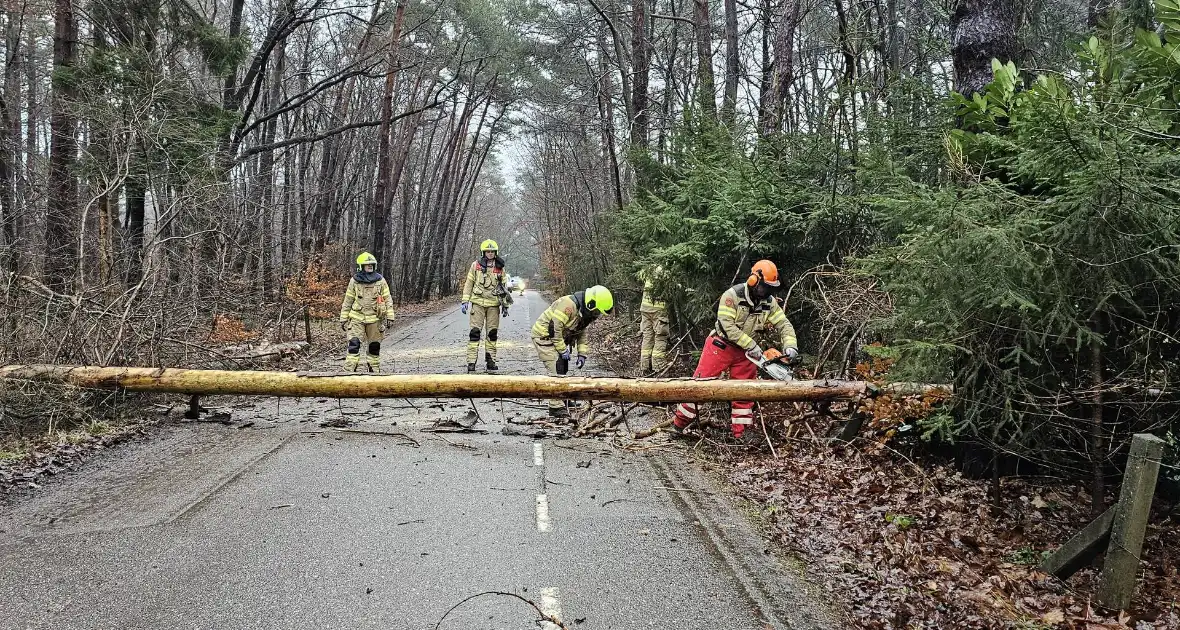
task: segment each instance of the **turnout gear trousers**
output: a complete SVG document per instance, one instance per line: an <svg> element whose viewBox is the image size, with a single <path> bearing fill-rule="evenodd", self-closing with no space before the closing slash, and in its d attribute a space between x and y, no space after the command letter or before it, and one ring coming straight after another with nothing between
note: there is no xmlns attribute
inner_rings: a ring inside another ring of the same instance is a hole
<svg viewBox="0 0 1180 630"><path fill-rule="evenodd" d="M365 323L352 319L349 324L347 353L345 360L345 369L349 371L357 371L361 358L361 350L363 345L366 353L365 361L370 372L380 372L380 350L383 337L380 327L380 323Z"/></svg>
<svg viewBox="0 0 1180 630"><path fill-rule="evenodd" d="M757 302L749 295L748 286L743 284L732 287L724 293L719 300L715 328L707 340L693 378L715 378L728 371L732 379L754 379L757 375L757 368L744 354L756 345L753 335L762 332L777 331L784 350L798 347L794 328L777 302L771 296ZM735 435L740 436L746 426L753 423L753 403L748 401L732 402L731 411L731 426ZM686 402L676 406L674 422L680 428L697 419L699 411L697 404Z"/></svg>
<svg viewBox="0 0 1180 630"><path fill-rule="evenodd" d="M692 378L716 378L728 370L730 378L747 380L756 378L757 367L745 355L745 350L734 344L726 342L714 335L710 335L706 340L699 363ZM749 401L734 401L731 407L731 423L735 433L740 433L746 425L752 424L754 403ZM675 410L675 424L682 428L698 418L699 411L697 403L687 402L678 404Z"/></svg>
<svg viewBox="0 0 1180 630"><path fill-rule="evenodd" d="M545 366L548 375L554 377L564 377L568 374L569 362L559 358L560 353L556 348L553 340L534 337L532 341L540 359ZM565 408L565 402L557 399L549 399L548 404L550 409Z"/></svg>
<svg viewBox="0 0 1180 630"><path fill-rule="evenodd" d="M669 321L665 310L641 310L640 315L641 350L640 373L645 374L662 371L667 366L667 358L666 351L669 332Z"/></svg>
<svg viewBox="0 0 1180 630"><path fill-rule="evenodd" d="M495 362L497 355L498 327L500 319L500 305L484 306L473 302L470 307L469 314L470 327L466 358L468 364L476 363L481 337L481 332L486 330L485 348L486 356L491 362Z"/></svg>

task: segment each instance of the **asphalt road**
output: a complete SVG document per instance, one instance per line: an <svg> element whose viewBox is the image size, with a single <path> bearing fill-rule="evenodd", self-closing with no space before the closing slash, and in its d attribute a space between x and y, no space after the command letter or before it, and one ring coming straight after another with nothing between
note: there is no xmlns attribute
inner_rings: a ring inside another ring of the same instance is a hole
<svg viewBox="0 0 1180 630"><path fill-rule="evenodd" d="M233 407L233 425L173 422L152 439L116 448L15 504L0 507L0 628L342 628L430 629L507 630L536 628L537 615L525 602L503 595L481 595L446 613L463 599L496 590L526 597L573 629L671 628L692 630L836 627L796 570L770 552L745 508L681 451L630 453L596 440L533 439L500 433L508 422L543 416L543 402L476 401L485 434L433 434L420 431L438 419L465 415L473 403L453 400L263 400L219 402ZM455 308L396 330L387 339L385 354L393 372L463 372L467 321ZM543 371L528 341L528 327L547 304L529 291L501 324L501 371L530 374ZM319 428L318 421L343 415L360 427L392 435L341 433Z"/></svg>

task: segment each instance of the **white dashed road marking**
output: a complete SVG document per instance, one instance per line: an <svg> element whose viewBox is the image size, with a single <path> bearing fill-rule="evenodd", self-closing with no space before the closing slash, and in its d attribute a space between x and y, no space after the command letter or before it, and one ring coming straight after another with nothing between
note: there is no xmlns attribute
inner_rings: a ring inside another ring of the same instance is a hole
<svg viewBox="0 0 1180 630"><path fill-rule="evenodd" d="M550 529L550 522L548 500L546 494L538 494L536 501L536 513L537 527L539 532L548 532Z"/></svg>
<svg viewBox="0 0 1180 630"><path fill-rule="evenodd" d="M544 466L543 447L541 442L534 442L533 445L534 458L534 462L535 466L540 467Z"/></svg>
<svg viewBox="0 0 1180 630"><path fill-rule="evenodd" d="M543 613L559 621L562 619L562 614L558 588L554 587L546 587L541 590L541 599L539 607ZM559 627L551 622L545 621L540 624L543 629L550 630L557 630Z"/></svg>

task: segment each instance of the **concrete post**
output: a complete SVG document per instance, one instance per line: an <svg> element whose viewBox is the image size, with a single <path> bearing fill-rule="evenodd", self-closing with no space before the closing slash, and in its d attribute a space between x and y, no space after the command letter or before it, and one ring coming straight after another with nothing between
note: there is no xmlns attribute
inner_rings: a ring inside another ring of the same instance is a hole
<svg viewBox="0 0 1180 630"><path fill-rule="evenodd" d="M1099 605L1115 610L1129 609L1135 588L1142 547L1164 447L1164 441L1152 434L1135 434L1133 440L1112 527L1110 541L1102 571L1096 600Z"/></svg>

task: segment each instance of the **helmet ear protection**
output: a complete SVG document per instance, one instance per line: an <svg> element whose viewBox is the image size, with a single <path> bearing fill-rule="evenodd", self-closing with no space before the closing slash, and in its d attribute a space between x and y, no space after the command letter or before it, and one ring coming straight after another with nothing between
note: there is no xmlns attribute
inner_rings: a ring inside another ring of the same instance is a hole
<svg viewBox="0 0 1180 630"><path fill-rule="evenodd" d="M747 279L746 283L748 287L753 287L757 285L763 278L762 274L760 270L753 270Z"/></svg>
<svg viewBox="0 0 1180 630"><path fill-rule="evenodd" d="M593 311L597 311L597 301L591 298L586 300L586 305L588 310ZM613 311L613 305L604 311L605 314L611 314Z"/></svg>

